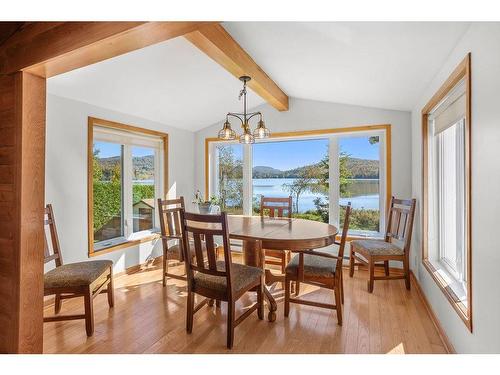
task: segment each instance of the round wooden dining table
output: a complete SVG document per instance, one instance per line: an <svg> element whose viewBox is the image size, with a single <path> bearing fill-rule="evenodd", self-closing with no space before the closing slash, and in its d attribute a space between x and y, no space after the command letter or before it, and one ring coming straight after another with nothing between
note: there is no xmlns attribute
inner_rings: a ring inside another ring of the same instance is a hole
<svg viewBox="0 0 500 375"><path fill-rule="evenodd" d="M228 220L229 234L231 239L243 240L243 252L244 264L262 268L266 275L266 284L284 280L283 276L274 276L268 269L264 269L264 249L300 252L306 252L333 244L338 231L335 226L320 222L296 218L276 218L255 216L229 215ZM268 302L269 311L268 318L270 322L276 319L277 302L267 287L263 288Z"/></svg>

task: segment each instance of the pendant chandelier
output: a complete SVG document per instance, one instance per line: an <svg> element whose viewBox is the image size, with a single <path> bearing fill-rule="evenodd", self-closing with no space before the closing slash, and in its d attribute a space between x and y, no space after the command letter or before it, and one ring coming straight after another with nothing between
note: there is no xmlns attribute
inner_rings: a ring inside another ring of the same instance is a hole
<svg viewBox="0 0 500 375"><path fill-rule="evenodd" d="M218 138L224 140L235 140L237 136L235 132L231 127L229 120L229 117L234 117L240 120L243 133L239 138L239 142L245 144L251 144L255 142L255 139L262 139L270 137L270 131L266 127L264 123L262 113L258 112L247 113L247 82L252 79L248 76L242 76L239 78L243 83L243 88L239 94L239 101L243 97L244 106L243 113L227 113L226 120L218 134ZM248 121L255 116L259 116L259 120L257 123L257 128L252 132Z"/></svg>

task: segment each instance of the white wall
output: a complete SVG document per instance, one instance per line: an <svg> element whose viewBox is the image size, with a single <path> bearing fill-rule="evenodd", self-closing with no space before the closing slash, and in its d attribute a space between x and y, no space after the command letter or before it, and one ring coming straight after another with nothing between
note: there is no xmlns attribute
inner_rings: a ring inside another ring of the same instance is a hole
<svg viewBox="0 0 500 375"><path fill-rule="evenodd" d="M410 112L388 110L307 100L294 98L290 98L289 111L285 112L279 112L266 103L251 110L258 110L262 112L267 126L273 132L278 132L321 129L340 128L354 126L382 124L392 124L392 174L393 194L399 196L407 198L411 197L411 156L409 151L411 147ZM222 121L218 123L196 132L196 170L195 179L197 188L203 191L205 186L204 165L204 140L208 137L215 137L222 126ZM235 123L234 129L239 133L240 129Z"/></svg>
<svg viewBox="0 0 500 375"><path fill-rule="evenodd" d="M194 168L194 133L151 121L49 94L47 98L46 166L46 203L52 203L58 228L64 262L75 262L88 260L87 209L87 117L91 116L164 132L169 133L169 196L185 196L188 203L193 195ZM161 256L161 245L160 240L146 243L100 256L91 259L109 259L114 261L116 273L122 271L126 268L144 262L148 256Z"/></svg>
<svg viewBox="0 0 500 375"><path fill-rule="evenodd" d="M419 261L411 265L431 305L456 351L460 353L479 353L500 352L500 273L497 268L500 263L500 248L497 234L499 230L498 220L500 209L500 163L500 23L478 23L471 26L447 60L443 67L426 90L412 112L412 191L418 202L413 245L413 254L418 256ZM421 128L421 110L468 52L471 52L472 106L471 130L472 154L472 239L473 333L471 334L421 263L421 218L422 178L421 149L422 145Z"/></svg>

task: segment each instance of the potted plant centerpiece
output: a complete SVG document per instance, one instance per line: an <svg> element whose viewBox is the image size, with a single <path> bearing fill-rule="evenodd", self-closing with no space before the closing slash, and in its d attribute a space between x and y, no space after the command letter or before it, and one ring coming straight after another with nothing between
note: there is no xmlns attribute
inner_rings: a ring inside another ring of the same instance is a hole
<svg viewBox="0 0 500 375"><path fill-rule="evenodd" d="M205 200L199 190L197 190L193 203L197 204L198 208L200 214L208 214L212 213L212 210L218 208L218 202L219 202L218 198L214 195L213 195L208 199L210 200Z"/></svg>

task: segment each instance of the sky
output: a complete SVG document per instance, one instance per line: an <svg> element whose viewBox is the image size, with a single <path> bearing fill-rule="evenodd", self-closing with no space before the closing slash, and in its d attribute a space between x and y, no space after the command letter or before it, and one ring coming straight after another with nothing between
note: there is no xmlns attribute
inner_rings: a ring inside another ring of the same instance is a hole
<svg viewBox="0 0 500 375"><path fill-rule="evenodd" d="M99 149L99 158L104 158L116 156L120 156L120 145L112 143L107 142L103 142L95 141L94 144L94 149ZM154 149L142 147L134 146L132 148L132 156L139 156L154 155Z"/></svg>
<svg viewBox="0 0 500 375"><path fill-rule="evenodd" d="M259 143L253 145L253 166L268 166L282 170L287 170L306 165L316 163L321 160L328 150L328 139L316 139L312 140L286 141ZM351 137L339 137L339 144L341 151L345 152L352 157L364 159L378 160L379 156L379 144L371 145L368 141L368 137ZM120 146L116 144L104 142L94 142L94 148L100 149L99 157L103 158L120 155ZM133 156L140 156L151 155L155 152L151 149L133 146ZM235 156L242 157L241 146L235 146Z"/></svg>
<svg viewBox="0 0 500 375"><path fill-rule="evenodd" d="M313 140L289 141L262 143L253 145L253 166L268 166L282 170L287 170L306 165L316 163L322 159L327 152L328 148L328 139ZM352 157L364 159L378 160L379 156L379 144L371 145L368 141L368 137L344 137L339 139L339 144L341 151L345 152Z"/></svg>

